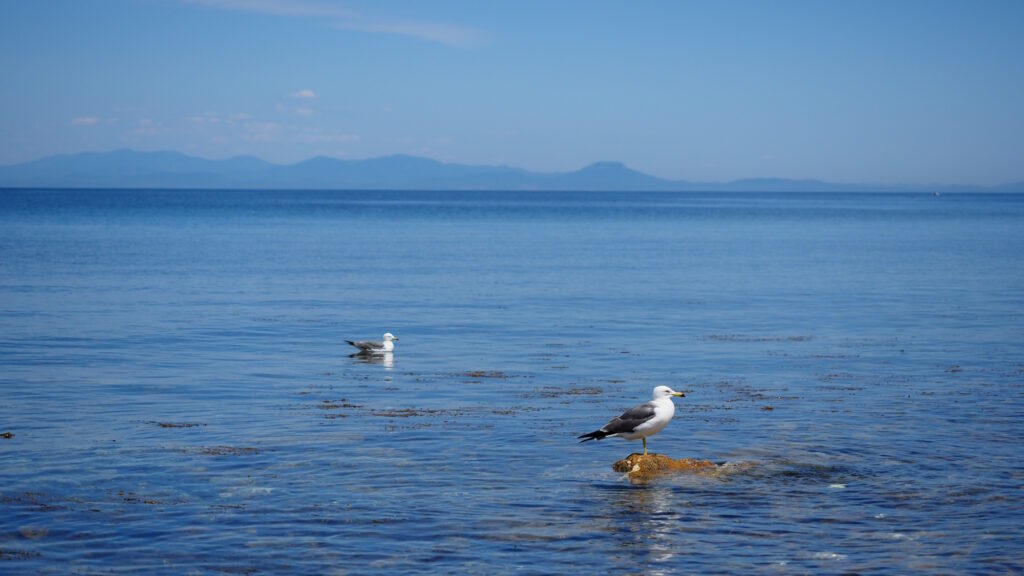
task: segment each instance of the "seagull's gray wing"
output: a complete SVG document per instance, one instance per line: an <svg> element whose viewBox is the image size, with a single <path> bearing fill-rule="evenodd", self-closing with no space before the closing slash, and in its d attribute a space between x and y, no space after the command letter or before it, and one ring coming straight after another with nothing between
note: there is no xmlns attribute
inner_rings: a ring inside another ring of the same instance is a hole
<svg viewBox="0 0 1024 576"><path fill-rule="evenodd" d="M600 430L609 435L632 432L638 426L655 416L655 405L652 401L630 409L625 412L621 415L613 419Z"/></svg>
<svg viewBox="0 0 1024 576"><path fill-rule="evenodd" d="M632 432L639 426L655 416L655 405L652 401L630 409L621 415L613 419L600 429L590 433L581 435L577 437L583 442L590 440L599 440L603 438L617 434L627 434Z"/></svg>
<svg viewBox="0 0 1024 576"><path fill-rule="evenodd" d="M354 341L346 340L349 344L364 351L369 351L382 349L384 345L382 342L368 341Z"/></svg>

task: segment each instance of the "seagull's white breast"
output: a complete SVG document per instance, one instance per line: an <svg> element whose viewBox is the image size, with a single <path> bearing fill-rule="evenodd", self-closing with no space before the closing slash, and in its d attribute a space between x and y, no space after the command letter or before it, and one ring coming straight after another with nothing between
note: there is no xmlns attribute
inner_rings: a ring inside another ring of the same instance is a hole
<svg viewBox="0 0 1024 576"><path fill-rule="evenodd" d="M663 397L654 401L655 407L655 413L654 417L637 427L634 432L635 437L644 436L649 436L660 432L670 421L674 417L675 407L670 397Z"/></svg>

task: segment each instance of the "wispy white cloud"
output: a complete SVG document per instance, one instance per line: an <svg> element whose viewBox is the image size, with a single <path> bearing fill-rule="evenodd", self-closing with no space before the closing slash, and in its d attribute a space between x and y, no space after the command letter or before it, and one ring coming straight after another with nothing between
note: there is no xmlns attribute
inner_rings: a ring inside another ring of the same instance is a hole
<svg viewBox="0 0 1024 576"><path fill-rule="evenodd" d="M298 18L315 18L328 21L335 29L405 36L456 47L469 45L480 42L485 36L479 31L473 28L454 24L408 20L393 20L377 18L349 10L335 3L321 0L179 0L185 3L214 9L254 13L275 16Z"/></svg>
<svg viewBox="0 0 1024 576"><path fill-rule="evenodd" d="M243 112L206 111L182 115L172 121L161 123L145 118L133 124L131 133L127 135L132 142L142 141L155 133L164 134L191 142L205 142L207 146L212 146L221 153L229 148L235 153L256 148L274 149L279 152L288 151L292 155L306 156L331 153L335 155L344 153L346 147L361 139L358 134L311 123L305 117L315 115L316 111L306 106L312 101L312 90L300 90L293 93L286 93L276 107L278 114L264 115L253 115Z"/></svg>
<svg viewBox="0 0 1024 576"><path fill-rule="evenodd" d="M315 99L318 97L317 93L312 90L307 89L303 89L292 93L291 97L296 99L311 100Z"/></svg>
<svg viewBox="0 0 1024 576"><path fill-rule="evenodd" d="M199 124L203 125L208 124L218 124L221 122L221 118L219 114L215 112L207 112L202 114L197 114L186 117L186 121L193 124Z"/></svg>
<svg viewBox="0 0 1024 576"><path fill-rule="evenodd" d="M181 0L186 3L218 9L251 12L280 16L299 17L324 17L343 18L352 16L350 12L334 3L311 0Z"/></svg>
<svg viewBox="0 0 1024 576"><path fill-rule="evenodd" d="M281 126L274 122L264 122L254 121L252 122L247 122L244 126L242 137L243 141L250 142L269 142L275 140L277 136L281 131Z"/></svg>
<svg viewBox="0 0 1024 576"><path fill-rule="evenodd" d="M250 120L252 116L247 113L233 113L226 116L214 111L209 111L204 113L185 116L185 121L190 124L209 126L214 126L222 124L232 126Z"/></svg>
<svg viewBox="0 0 1024 576"><path fill-rule="evenodd" d="M275 106L275 110L280 114L287 116L294 116L309 117L316 114L316 110L310 106L294 105L288 102L280 102Z"/></svg>
<svg viewBox="0 0 1024 576"><path fill-rule="evenodd" d="M137 135L150 135L158 133L161 127L160 123L154 121L148 118L142 118L137 123L133 133Z"/></svg>
<svg viewBox="0 0 1024 576"><path fill-rule="evenodd" d="M101 120L99 117L93 116L83 116L74 118L71 123L76 126L93 126L99 124Z"/></svg>
<svg viewBox="0 0 1024 576"><path fill-rule="evenodd" d="M427 41L458 47L479 43L483 38L483 34L474 29L460 26L433 22L409 21L397 21L393 22L355 23L338 23L337 27L356 31L391 34L412 37Z"/></svg>

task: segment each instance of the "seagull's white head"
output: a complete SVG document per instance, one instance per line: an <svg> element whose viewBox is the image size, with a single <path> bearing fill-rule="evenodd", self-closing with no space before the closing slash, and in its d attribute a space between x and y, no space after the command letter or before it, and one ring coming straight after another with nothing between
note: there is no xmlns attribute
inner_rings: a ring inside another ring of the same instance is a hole
<svg viewBox="0 0 1024 576"><path fill-rule="evenodd" d="M398 341L399 340L396 336L395 338L391 333L385 333L383 336L383 340L386 342L394 341Z"/></svg>
<svg viewBox="0 0 1024 576"><path fill-rule="evenodd" d="M685 397L685 393L674 391L670 387L662 385L654 388L652 396L654 400L673 396L678 397Z"/></svg>

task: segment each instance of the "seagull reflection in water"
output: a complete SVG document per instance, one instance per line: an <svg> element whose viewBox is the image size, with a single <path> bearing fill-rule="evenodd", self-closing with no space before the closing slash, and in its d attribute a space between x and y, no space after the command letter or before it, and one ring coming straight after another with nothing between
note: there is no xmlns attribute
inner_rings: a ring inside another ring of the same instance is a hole
<svg viewBox="0 0 1024 576"><path fill-rule="evenodd" d="M394 367L394 352L377 353L373 353L362 351L356 353L350 354L349 357L360 363L380 365L389 370Z"/></svg>
<svg viewBox="0 0 1024 576"><path fill-rule="evenodd" d="M680 503L670 487L648 487L626 487L615 489L610 503L608 518L621 543L621 547L629 550L635 558L643 558L650 563L645 565L645 574L655 575L673 573L678 567L671 563L660 569L659 564L672 562L679 550L680 530L684 518L677 508Z"/></svg>

